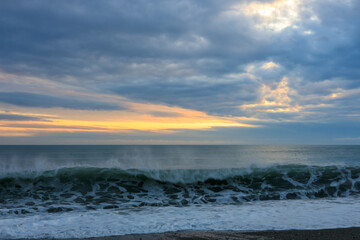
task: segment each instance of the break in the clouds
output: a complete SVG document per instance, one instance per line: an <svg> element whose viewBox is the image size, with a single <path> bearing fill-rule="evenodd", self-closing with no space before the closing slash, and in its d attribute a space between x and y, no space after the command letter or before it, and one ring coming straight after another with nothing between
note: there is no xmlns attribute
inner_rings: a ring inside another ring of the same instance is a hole
<svg viewBox="0 0 360 240"><path fill-rule="evenodd" d="M43 142L66 143L66 137L74 137L78 143L89 142L88 135L97 143L112 138L114 143L164 143L230 143L251 143L282 143L311 143L314 138L317 143L358 143L359 132L360 108L360 2L355 0L337 1L330 0L220 1L159 1L6 1L0 4L0 119L1 143L8 143L11 136L12 143ZM271 134L282 137L270 139ZM347 131L350 125L355 131ZM333 130L326 131L324 126Z"/></svg>

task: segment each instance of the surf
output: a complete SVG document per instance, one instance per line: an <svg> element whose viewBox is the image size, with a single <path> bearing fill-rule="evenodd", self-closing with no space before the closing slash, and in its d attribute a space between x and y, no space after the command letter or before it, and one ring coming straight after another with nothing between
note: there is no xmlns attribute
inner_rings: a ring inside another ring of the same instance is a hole
<svg viewBox="0 0 360 240"><path fill-rule="evenodd" d="M129 208L153 207L202 205L207 204L240 204L245 202L273 200L302 199L310 199L332 197L345 197L360 194L360 167L327 166L289 165L278 165L264 168L192 169L130 169L85 167L65 168L43 171L34 171L20 172L3 175L0 179L0 202L2 215L15 214L24 214L40 212L46 212L51 213L78 210L85 210Z"/></svg>

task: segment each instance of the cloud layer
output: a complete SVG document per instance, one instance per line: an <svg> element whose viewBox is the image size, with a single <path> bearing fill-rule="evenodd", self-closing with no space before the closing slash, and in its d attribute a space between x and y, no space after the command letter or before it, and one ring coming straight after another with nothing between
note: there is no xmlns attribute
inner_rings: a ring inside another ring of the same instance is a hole
<svg viewBox="0 0 360 240"><path fill-rule="evenodd" d="M38 117L4 113L9 111L26 114L55 115L67 127L64 121L79 121L77 127L83 129L104 122L120 123L135 136L151 144L151 138L144 136L142 132L152 131L154 138L176 142L187 142L189 138L200 143L209 140L206 133L182 124L193 121L198 124L206 122L203 129L215 131L219 134L213 137L214 142L225 142L223 136L231 136L227 129L220 128L234 124L241 127L262 126L258 128L249 128L245 137L241 133L245 131L242 127L231 142L244 143L252 136L276 134L280 127L291 128L293 133L285 131L279 142L316 124L319 130L301 138L297 143L305 143L314 138L330 143L358 143L360 133L346 131L347 126L359 127L360 97L360 2L353 0L341 1L325 0L219 1L174 1L147 1L143 0L127 1L18 1L4 0L0 7L0 111L5 111L0 116L0 124L3 128L2 137L26 132L39 139L59 139L59 131L49 134L26 131L24 122L28 121L33 126ZM163 124L162 128L146 127L130 127L130 122ZM160 137L153 133L154 129L168 132ZM321 126L330 126L339 130L326 132ZM107 138L100 134L93 140L97 142ZM191 113L184 121L184 112ZM206 116L204 121L194 116ZM186 129L193 129L192 134L186 133ZM181 128L170 126L177 122ZM222 124L208 124L216 120ZM14 125L17 119L23 125ZM251 143L258 143L254 137Z"/></svg>

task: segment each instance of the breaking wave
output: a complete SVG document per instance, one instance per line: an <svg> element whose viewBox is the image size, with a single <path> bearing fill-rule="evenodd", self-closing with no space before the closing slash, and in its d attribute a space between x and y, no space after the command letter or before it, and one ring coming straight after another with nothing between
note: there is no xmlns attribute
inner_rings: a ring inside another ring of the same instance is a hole
<svg viewBox="0 0 360 240"><path fill-rule="evenodd" d="M39 172L26 172L3 175L0 179L0 215L17 214L23 214L39 212L56 212L77 210L127 208L137 208L145 206L185 206L199 204L239 204L243 202L254 201L338 197L344 197L360 193L360 167L288 165L281 165L265 168L239 168L210 170L200 169L154 170L148 170L134 169L124 170L116 168L64 168L55 170Z"/></svg>

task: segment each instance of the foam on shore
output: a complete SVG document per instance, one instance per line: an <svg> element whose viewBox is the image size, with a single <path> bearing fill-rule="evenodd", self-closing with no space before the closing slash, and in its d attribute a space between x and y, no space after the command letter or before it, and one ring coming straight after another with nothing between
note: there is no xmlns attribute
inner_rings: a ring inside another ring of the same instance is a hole
<svg viewBox="0 0 360 240"><path fill-rule="evenodd" d="M358 197L346 197L348 198L290 200L251 202L238 205L213 206L209 205L182 207L145 208L133 211L123 210L103 210L76 212L78 211L39 215L10 216L0 219L0 238L81 238L120 235L139 233L154 233L185 230L233 230L237 231L260 230L311 229L340 228L360 226L360 202Z"/></svg>

